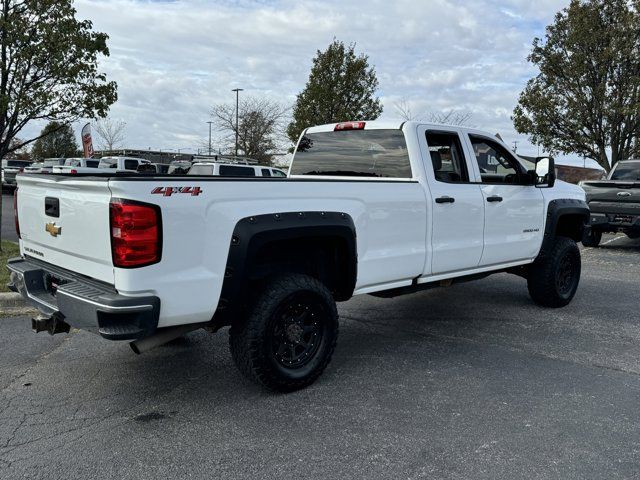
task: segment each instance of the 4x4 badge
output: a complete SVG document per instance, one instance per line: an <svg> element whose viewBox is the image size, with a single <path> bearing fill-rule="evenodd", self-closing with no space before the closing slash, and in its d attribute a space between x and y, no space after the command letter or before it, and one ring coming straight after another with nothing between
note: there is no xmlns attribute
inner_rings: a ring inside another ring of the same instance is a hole
<svg viewBox="0 0 640 480"><path fill-rule="evenodd" d="M55 225L55 222L48 222L45 227L45 231L49 233L54 237L56 237L61 234L62 227L58 226Z"/></svg>
<svg viewBox="0 0 640 480"><path fill-rule="evenodd" d="M204 192L199 186L192 187L190 186L185 186L183 187L157 187L152 190L150 194L158 194L162 195L166 197L170 197L174 194L188 194L192 196L197 196Z"/></svg>

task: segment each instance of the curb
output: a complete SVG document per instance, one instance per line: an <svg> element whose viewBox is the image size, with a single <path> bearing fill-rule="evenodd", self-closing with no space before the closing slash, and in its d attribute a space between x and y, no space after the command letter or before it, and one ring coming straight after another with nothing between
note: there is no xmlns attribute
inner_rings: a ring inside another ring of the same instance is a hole
<svg viewBox="0 0 640 480"><path fill-rule="evenodd" d="M0 315L22 315L37 314L37 310L32 307L27 305L20 293L9 292L7 293L0 293Z"/></svg>

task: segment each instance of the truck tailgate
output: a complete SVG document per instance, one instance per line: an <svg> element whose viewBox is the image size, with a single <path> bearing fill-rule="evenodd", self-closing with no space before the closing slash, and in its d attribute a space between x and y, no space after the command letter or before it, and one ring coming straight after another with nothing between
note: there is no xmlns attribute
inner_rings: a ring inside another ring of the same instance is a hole
<svg viewBox="0 0 640 480"><path fill-rule="evenodd" d="M35 175L19 175L17 201L22 253L80 274L113 284L114 280L110 240L109 207L111 196L108 179L91 178L75 179L50 175Z"/></svg>

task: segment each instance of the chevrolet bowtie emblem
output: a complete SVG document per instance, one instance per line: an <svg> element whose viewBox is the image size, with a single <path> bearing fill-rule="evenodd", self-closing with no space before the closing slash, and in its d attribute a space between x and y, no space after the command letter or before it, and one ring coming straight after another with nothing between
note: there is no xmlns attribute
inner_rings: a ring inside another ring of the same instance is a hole
<svg viewBox="0 0 640 480"><path fill-rule="evenodd" d="M62 228L60 226L56 226L54 221L46 224L45 229L48 233L49 233L54 237L56 237L61 234L61 232Z"/></svg>

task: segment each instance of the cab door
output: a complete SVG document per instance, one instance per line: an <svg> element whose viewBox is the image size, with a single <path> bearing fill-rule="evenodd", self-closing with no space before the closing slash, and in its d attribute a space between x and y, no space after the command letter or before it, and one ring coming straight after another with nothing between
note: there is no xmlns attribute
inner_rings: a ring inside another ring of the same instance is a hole
<svg viewBox="0 0 640 480"><path fill-rule="evenodd" d="M483 245L484 213L485 207L480 186L470 182L470 160L465 152L464 144L460 133L454 129L432 129L428 127L423 127L418 130L419 140L422 146L424 166L430 195L432 218L426 220L431 222L431 264L425 266L424 275L434 275L476 268L482 255Z"/></svg>
<svg viewBox="0 0 640 480"><path fill-rule="evenodd" d="M466 139L473 152L475 162L473 166L481 186L482 200L485 206L484 233L484 250L480 262L481 266L499 265L531 259L537 255L544 235L544 201L542 192L531 183L524 167L506 147L494 139L479 135L469 134Z"/></svg>

